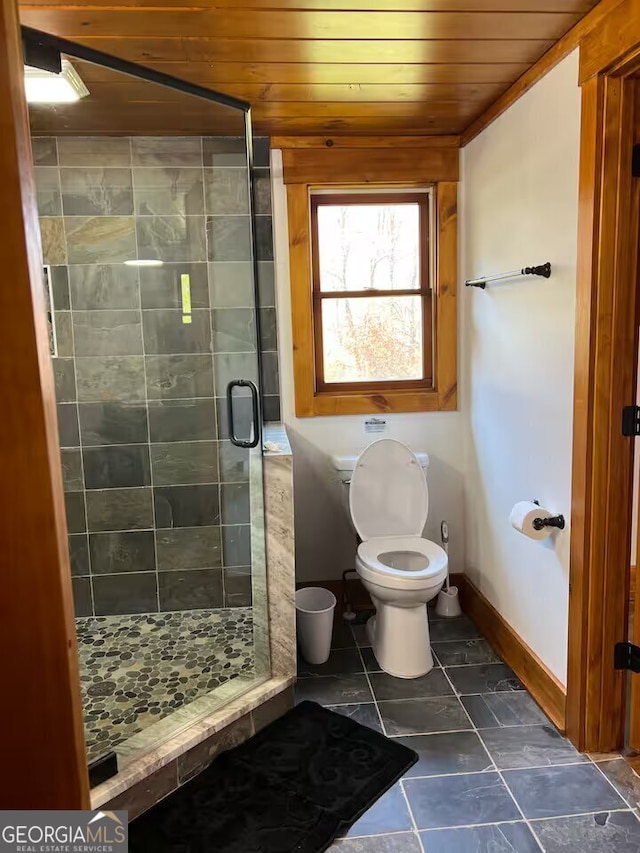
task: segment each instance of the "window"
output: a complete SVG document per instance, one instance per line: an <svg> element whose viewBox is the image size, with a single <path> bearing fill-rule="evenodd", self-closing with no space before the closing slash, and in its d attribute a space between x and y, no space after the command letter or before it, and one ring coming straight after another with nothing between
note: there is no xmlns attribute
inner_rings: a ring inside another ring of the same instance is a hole
<svg viewBox="0 0 640 853"><path fill-rule="evenodd" d="M295 409L297 417L456 410L457 404L457 207L458 150L419 137L394 140L393 146L378 138L342 137L331 140L321 138L275 140L282 149L282 171L287 197Z"/></svg>
<svg viewBox="0 0 640 853"><path fill-rule="evenodd" d="M431 192L312 193L310 199L312 243L313 336L314 340L316 388L317 392L352 393L433 388L430 210Z"/></svg>

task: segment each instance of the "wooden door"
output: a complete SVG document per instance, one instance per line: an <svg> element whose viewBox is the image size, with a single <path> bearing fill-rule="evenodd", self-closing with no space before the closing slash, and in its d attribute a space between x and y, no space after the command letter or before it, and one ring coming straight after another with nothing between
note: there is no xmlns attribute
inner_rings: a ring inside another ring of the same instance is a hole
<svg viewBox="0 0 640 853"><path fill-rule="evenodd" d="M569 614L569 653L567 691L567 735L581 751L610 752L623 746L628 695L626 674L614 668L615 644L627 640L633 447L632 440L622 435L621 424L622 408L634 403L636 382L637 323L636 318L636 259L638 244L638 195L632 173L636 110L634 68L582 80L582 122L580 159L572 497Z"/></svg>
<svg viewBox="0 0 640 853"><path fill-rule="evenodd" d="M27 112L23 87L23 61L15 0L0 0L0 219L0 576L0 647L2 651L0 725L3 735L0 809L79 809L89 807L89 798L77 656L54 390L44 298L40 243Z"/></svg>
<svg viewBox="0 0 640 853"><path fill-rule="evenodd" d="M636 534L632 542L630 587L629 630L629 640L632 644L640 646L640 534L640 475L640 438L634 438L633 509ZM632 751L640 753L640 674L631 673L629 677L629 699L626 738L626 746ZM640 207L640 177L633 179L633 195L636 214L636 284L640 288L640 252L637 251L640 244L640 226L637 212ZM634 146L640 145L640 80L635 78L634 138ZM640 303L637 307L636 328L636 355L640 344ZM638 381L636 392L636 404L640 405L640 381ZM640 359L636 359L636 377L640 369ZM634 164L637 159L634 155Z"/></svg>
<svg viewBox="0 0 640 853"><path fill-rule="evenodd" d="M640 754L640 674L631 673L629 681L630 696L627 735L627 745L630 750ZM640 600L638 599L640 558L638 553L640 542L640 538L636 547L636 554L632 556L635 562L632 568L631 587L632 593L630 612L629 639L632 644L640 646ZM635 509L637 514L640 507L640 501L636 481L635 486ZM640 449L640 439L636 439L636 454Z"/></svg>

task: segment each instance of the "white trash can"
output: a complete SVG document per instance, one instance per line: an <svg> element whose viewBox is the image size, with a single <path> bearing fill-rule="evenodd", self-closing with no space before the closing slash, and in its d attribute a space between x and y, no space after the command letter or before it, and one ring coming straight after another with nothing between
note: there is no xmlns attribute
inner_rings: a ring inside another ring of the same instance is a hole
<svg viewBox="0 0 640 853"><path fill-rule="evenodd" d="M331 645L334 614L336 603L336 599L333 593L326 589L318 587L308 587L296 591L295 596L297 632L297 637L300 650L303 657L309 664L317 665L325 663L329 659Z"/></svg>

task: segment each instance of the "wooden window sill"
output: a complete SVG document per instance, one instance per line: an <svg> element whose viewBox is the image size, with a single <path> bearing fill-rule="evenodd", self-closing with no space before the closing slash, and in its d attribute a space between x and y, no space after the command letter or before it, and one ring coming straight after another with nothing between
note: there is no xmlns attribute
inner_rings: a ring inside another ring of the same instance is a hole
<svg viewBox="0 0 640 853"><path fill-rule="evenodd" d="M436 390L418 390L360 393L317 393L302 404L297 401L296 408L296 417L302 417L398 413L441 411L455 411L457 407L457 394L454 386L447 395L442 395Z"/></svg>

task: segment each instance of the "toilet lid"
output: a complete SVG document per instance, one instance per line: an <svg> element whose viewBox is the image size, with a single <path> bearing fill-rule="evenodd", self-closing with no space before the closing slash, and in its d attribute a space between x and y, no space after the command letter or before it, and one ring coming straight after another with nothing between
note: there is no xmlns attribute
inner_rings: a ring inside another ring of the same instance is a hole
<svg viewBox="0 0 640 853"><path fill-rule="evenodd" d="M428 516L428 490L424 472L415 454L404 443L391 439L380 439L367 447L359 456L352 475L349 493L350 511L355 529L363 541L373 538L392 536L421 536Z"/></svg>

